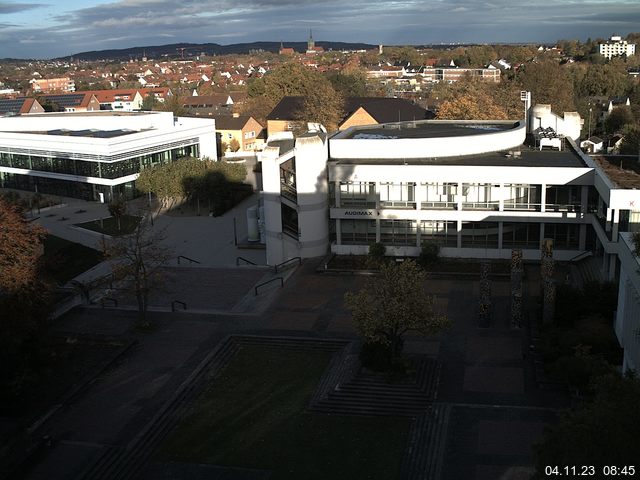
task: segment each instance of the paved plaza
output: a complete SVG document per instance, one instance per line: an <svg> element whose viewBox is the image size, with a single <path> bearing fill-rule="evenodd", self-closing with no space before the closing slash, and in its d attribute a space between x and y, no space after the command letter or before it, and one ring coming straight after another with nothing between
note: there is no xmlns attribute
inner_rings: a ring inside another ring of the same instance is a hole
<svg viewBox="0 0 640 480"><path fill-rule="evenodd" d="M26 478L51 480L90 477L97 461L126 451L158 420L157 415L169 404L216 347L231 334L307 338L357 340L357 335L343 300L346 292L363 288L368 278L355 275L332 275L316 272L319 260L305 262L299 267L280 274L285 281L283 289L277 283L256 295L253 287L276 275L268 268L235 266L235 256L251 257L264 264L264 250L246 251L237 249L229 235L233 214L238 216L255 198L249 200L227 216L219 218L192 218L158 217L155 224L167 228L175 249L184 245L184 254L203 263L169 267L166 287L151 296L151 319L156 328L146 333L134 329L136 314L131 293L115 290L107 294L118 297L118 308L78 307L56 321L55 332L66 337L87 336L120 339L131 347L38 425L33 435L49 435L56 440L42 453ZM539 389L533 373L533 360L529 355L529 330L509 328L509 281L503 277L492 279L492 317L489 327L478 327L479 279L465 276L437 277L429 279L429 290L437 296L437 307L453 321L451 329L434 338L408 337L404 348L407 353L426 355L438 361L441 366L436 403L448 413L442 416L442 443L436 458L440 480L475 479L517 480L531 477L532 444L540 440L545 425L552 421L567 402L562 394ZM70 205L59 209L57 215L78 216L68 223L41 216L39 221L56 235L94 247L97 237L69 225L103 215L104 205L90 204L91 212L73 214L79 207ZM170 476L165 472L155 478L266 478L261 472L223 469L174 465ZM527 310L534 314L537 270L527 267L525 288ZM171 312L171 300L185 301L188 310ZM147 475L160 467L151 463L146 469ZM246 231L238 221L238 232Z"/></svg>

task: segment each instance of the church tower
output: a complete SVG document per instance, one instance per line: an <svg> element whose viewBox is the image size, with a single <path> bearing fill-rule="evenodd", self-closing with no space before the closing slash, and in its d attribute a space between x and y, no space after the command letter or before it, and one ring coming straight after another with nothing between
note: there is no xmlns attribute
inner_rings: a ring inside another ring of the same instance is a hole
<svg viewBox="0 0 640 480"><path fill-rule="evenodd" d="M310 33L308 41L307 50L308 53L313 52L315 52L315 43L312 36L312 31L310 28Z"/></svg>

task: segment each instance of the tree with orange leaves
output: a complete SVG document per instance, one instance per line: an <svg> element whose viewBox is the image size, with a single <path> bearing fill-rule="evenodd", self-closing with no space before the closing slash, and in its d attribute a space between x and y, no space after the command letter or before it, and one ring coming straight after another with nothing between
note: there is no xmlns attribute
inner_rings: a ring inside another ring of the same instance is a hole
<svg viewBox="0 0 640 480"><path fill-rule="evenodd" d="M0 293L13 293L37 281L39 259L43 252L42 241L46 231L38 225L27 222L17 206L11 204L0 197Z"/></svg>

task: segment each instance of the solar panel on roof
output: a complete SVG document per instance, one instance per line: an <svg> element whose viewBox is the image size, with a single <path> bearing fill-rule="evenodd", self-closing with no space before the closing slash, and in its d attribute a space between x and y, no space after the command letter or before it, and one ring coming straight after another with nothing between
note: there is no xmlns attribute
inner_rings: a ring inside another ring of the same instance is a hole
<svg viewBox="0 0 640 480"><path fill-rule="evenodd" d="M0 101L0 113L11 113L18 114L25 102L25 99L4 99Z"/></svg>

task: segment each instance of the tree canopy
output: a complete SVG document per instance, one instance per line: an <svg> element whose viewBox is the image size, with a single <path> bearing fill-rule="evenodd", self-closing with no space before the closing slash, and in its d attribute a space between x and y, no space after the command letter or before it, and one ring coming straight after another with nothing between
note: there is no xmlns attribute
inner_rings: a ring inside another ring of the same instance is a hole
<svg viewBox="0 0 640 480"><path fill-rule="evenodd" d="M43 228L35 224L27 222L24 218L18 207L9 203L4 199L0 197L0 292L14 292L36 281L38 268L38 261L43 251L42 243L45 233Z"/></svg>
<svg viewBox="0 0 640 480"><path fill-rule="evenodd" d="M565 414L558 423L546 430L542 441L536 448L537 479L545 478L544 467L548 465L593 465L599 468L606 465L635 465L640 456L640 444L637 440L637 434L640 430L640 411L637 407L640 400L640 382L637 378L621 377L617 372L597 379L595 386L595 394L593 399L587 401L580 407Z"/></svg>
<svg viewBox="0 0 640 480"><path fill-rule="evenodd" d="M447 318L435 311L435 298L427 293L425 283L426 273L420 269L414 261L408 260L400 264L388 263L382 266L380 275L371 279L363 289L355 293L350 292L345 295L345 303L351 311L357 330L367 343L387 345L393 358L399 356L402 350L403 336L409 332L419 333L426 336L436 334L449 325Z"/></svg>

